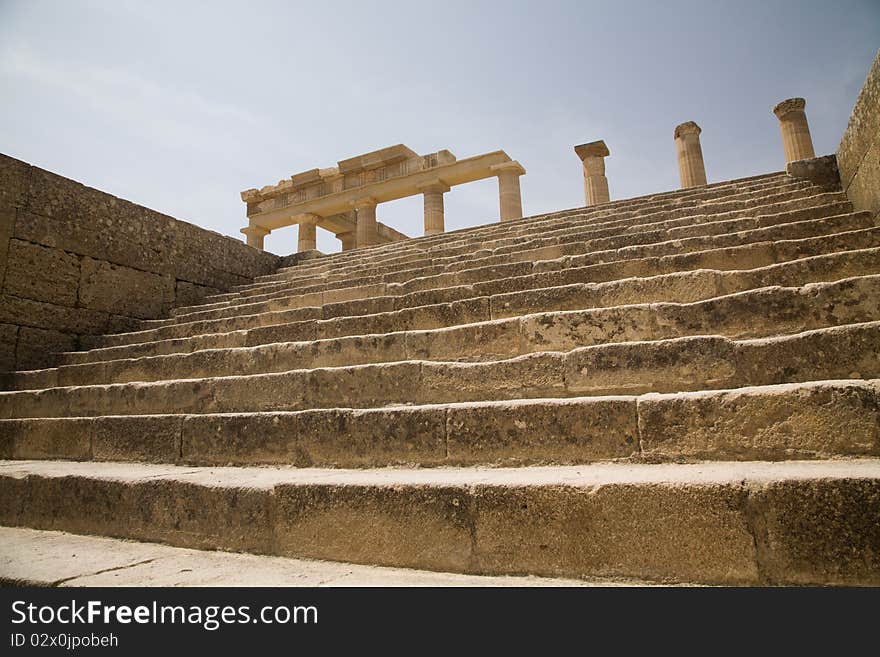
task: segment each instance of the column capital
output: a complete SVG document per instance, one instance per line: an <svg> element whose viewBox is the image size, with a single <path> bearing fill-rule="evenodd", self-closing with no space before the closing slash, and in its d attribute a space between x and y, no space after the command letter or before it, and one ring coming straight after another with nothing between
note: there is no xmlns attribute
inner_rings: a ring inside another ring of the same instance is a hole
<svg viewBox="0 0 880 657"><path fill-rule="evenodd" d="M610 152L603 140L596 141L574 146L574 150L577 155L583 162L586 158L599 157L605 158L610 155Z"/></svg>
<svg viewBox="0 0 880 657"><path fill-rule="evenodd" d="M350 201L349 204L352 208L356 209L363 208L375 207L378 203L376 199L372 197L366 196Z"/></svg>
<svg viewBox="0 0 880 657"><path fill-rule="evenodd" d="M678 139L678 138L688 134L694 134L698 135L701 133L701 129L699 125L692 121L687 121L677 126L674 131L674 138Z"/></svg>
<svg viewBox="0 0 880 657"><path fill-rule="evenodd" d="M781 120L788 114L794 111L803 111L805 108L806 102L804 98L791 98L782 101L776 105L773 109L774 114Z"/></svg>
<svg viewBox="0 0 880 657"><path fill-rule="evenodd" d="M445 182L438 178L438 179L417 185L417 189L421 192L437 192L444 193L449 192L451 188Z"/></svg>
<svg viewBox="0 0 880 657"><path fill-rule="evenodd" d="M511 161L490 166L490 170L496 175L513 174L520 176L525 174L526 172L520 163L516 161Z"/></svg>
<svg viewBox="0 0 880 657"><path fill-rule="evenodd" d="M292 217L291 221L297 224L317 225L322 219L321 215L317 215L312 213L302 213L304 214L299 214Z"/></svg>
<svg viewBox="0 0 880 657"><path fill-rule="evenodd" d="M271 231L256 225L252 225L247 227L240 229L240 232L250 237L264 237L268 235Z"/></svg>

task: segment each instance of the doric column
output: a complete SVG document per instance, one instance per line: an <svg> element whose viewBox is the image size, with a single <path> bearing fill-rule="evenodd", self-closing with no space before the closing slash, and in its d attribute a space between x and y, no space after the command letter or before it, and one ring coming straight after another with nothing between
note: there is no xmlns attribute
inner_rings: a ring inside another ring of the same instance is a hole
<svg viewBox="0 0 880 657"><path fill-rule="evenodd" d="M607 179L605 175L605 167L604 158L611 155L604 141L600 140L573 147L576 153L582 162L583 168L585 199L585 205L590 206L608 202L610 198Z"/></svg>
<svg viewBox="0 0 880 657"><path fill-rule="evenodd" d="M805 98L792 98L783 101L776 105L773 110L779 121L786 163L801 160L814 158L815 154L805 111Z"/></svg>
<svg viewBox="0 0 880 657"><path fill-rule="evenodd" d="M350 232L340 233L335 236L340 240L341 244L341 251L347 251L356 248L356 231L348 231Z"/></svg>
<svg viewBox="0 0 880 657"><path fill-rule="evenodd" d="M694 121L689 121L676 126L674 134L681 184L681 188L688 188L707 184L705 169L700 140L701 129Z"/></svg>
<svg viewBox="0 0 880 657"><path fill-rule="evenodd" d="M450 191L450 187L440 180L439 180L419 186L419 190L423 192L424 200L424 236L439 234L445 232L444 205L443 193Z"/></svg>
<svg viewBox="0 0 880 657"><path fill-rule="evenodd" d="M522 203L519 177L525 174L525 170L516 160L492 166L491 170L498 176L499 186L500 220L503 222L522 218Z"/></svg>
<svg viewBox="0 0 880 657"><path fill-rule="evenodd" d="M264 248L264 239L270 232L270 230L254 225L250 225L250 226L240 229L240 232L246 235L246 241L248 246L263 250Z"/></svg>
<svg viewBox="0 0 880 657"><path fill-rule="evenodd" d="M308 213L296 216L293 220L298 224L298 243L297 252L316 250L316 227L321 218L320 216Z"/></svg>
<svg viewBox="0 0 880 657"><path fill-rule="evenodd" d="M353 202L352 205L356 210L356 248L360 248L379 243L376 215L376 200L370 197L366 197Z"/></svg>

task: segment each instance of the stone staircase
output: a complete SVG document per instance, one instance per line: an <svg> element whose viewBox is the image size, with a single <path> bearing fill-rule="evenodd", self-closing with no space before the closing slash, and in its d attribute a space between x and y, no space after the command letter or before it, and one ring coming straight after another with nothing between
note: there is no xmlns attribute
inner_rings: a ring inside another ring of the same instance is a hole
<svg viewBox="0 0 880 657"><path fill-rule="evenodd" d="M0 400L0 524L178 546L483 575L524 575L734 584L880 584L880 228L837 190L779 173L524 219L341 253L302 262L123 334L93 337L87 351L60 354L57 368L11 374Z"/></svg>

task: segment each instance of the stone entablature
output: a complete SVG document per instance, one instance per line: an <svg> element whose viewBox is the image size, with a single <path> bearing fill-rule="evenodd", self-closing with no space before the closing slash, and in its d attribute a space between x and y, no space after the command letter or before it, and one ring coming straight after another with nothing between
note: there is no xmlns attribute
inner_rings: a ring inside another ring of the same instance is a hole
<svg viewBox="0 0 880 657"><path fill-rule="evenodd" d="M453 186L492 177L499 178L500 215L503 221L523 217L519 180L526 170L501 150L459 160L447 149L421 156L402 144L339 161L336 167L310 170L296 174L273 185L242 191L241 198L246 203L249 225L242 230L251 245L262 249L263 239L271 230L308 221L333 232L343 243L343 250L407 238L376 221L374 208L377 204L419 194L425 196L425 234L436 234L444 231L442 195ZM300 242L300 250L314 243L308 228ZM350 236L353 232L356 237L353 245Z"/></svg>

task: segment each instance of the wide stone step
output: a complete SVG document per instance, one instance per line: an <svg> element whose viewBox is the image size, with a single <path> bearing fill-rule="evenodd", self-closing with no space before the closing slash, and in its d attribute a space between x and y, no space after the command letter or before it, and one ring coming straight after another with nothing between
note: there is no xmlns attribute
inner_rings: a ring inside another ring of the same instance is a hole
<svg viewBox="0 0 880 657"><path fill-rule="evenodd" d="M550 271L478 285L427 291L419 299L429 305L437 294L445 302L450 291L472 299L474 293L493 294L545 286L562 286L587 282L606 282L629 278L650 277L663 274L704 269L735 270L743 267L756 268L805 259L824 253L852 259L851 264L856 273L860 262L866 265L865 271L873 271L877 248L880 243L880 231L868 230L833 236L773 243L766 242L727 249L719 249L668 257L625 261L585 267ZM341 336L338 329L341 320L296 322L233 332L196 335L184 338L127 344L59 355L61 363L76 364L106 360L251 346L280 342L329 339ZM392 318L400 316L388 313L371 316L360 332L354 331L351 336L376 333L374 319L378 317ZM432 326L415 327L411 324L399 330L442 328L435 312ZM505 316L510 316L512 309L503 302L493 307ZM488 315L486 321L491 320L493 308L489 297ZM410 310L427 318L424 310ZM808 272L813 266L823 269L819 263L805 267ZM453 317L448 309L443 315ZM798 283L796 277L789 282ZM849 247L857 250L848 253Z"/></svg>
<svg viewBox="0 0 880 657"><path fill-rule="evenodd" d="M571 268L682 255L707 250L736 247L775 240L773 248L779 250L792 241L814 238L828 238L847 248L880 245L880 227L875 227L866 212L818 220L788 224L727 235L691 238L592 253L584 256L572 256L556 261L521 263L469 270L411 281L405 284L400 290L412 291L464 284L470 284L554 269ZM287 323L322 319L323 311L319 306L307 310L302 308L262 312L225 318L180 323L142 331L103 336L95 336L83 341L91 347L104 347L183 337L209 333L222 333ZM450 303L453 314L460 317L455 323L463 323L488 319L486 304L473 300ZM404 313L420 312L416 307L393 312ZM864 223L871 223L871 228L864 227ZM750 266L747 261L739 266Z"/></svg>
<svg viewBox="0 0 880 657"><path fill-rule="evenodd" d="M345 407L366 408L396 405L531 398L715 389L836 378L880 378L880 321L807 331L787 336L738 341L712 334L725 330L756 331L742 326L757 314L775 312L759 306L752 317L737 317L725 325L704 327L705 335L696 335L701 329L685 315L669 312L659 321L630 307L621 307L623 331L616 333L572 317L557 317L550 321L536 320L525 328L525 335L531 335L535 353L506 360L471 363L435 361L410 361L197 379L77 386L0 393L0 418L50 417L174 413L215 413ZM694 337L638 342L646 332L664 334L680 332ZM783 323L791 312L783 303L776 306ZM828 306L817 306L817 314L829 313ZM795 322L811 321L799 313ZM606 343L582 348L593 341Z"/></svg>
<svg viewBox="0 0 880 657"><path fill-rule="evenodd" d="M693 460L781 460L880 455L880 383L877 379L824 381L697 392L436 404L374 409L339 408L286 412L126 415L0 420L0 458L153 462L198 465L291 465L299 467L353 467L481 465L574 464L623 459L655 462Z"/></svg>
<svg viewBox="0 0 880 657"><path fill-rule="evenodd" d="M243 296L261 295L282 290L319 291L341 287L349 287L353 284L400 283L419 277L433 274L452 273L466 269L483 268L514 262L531 262L535 260L558 258L565 254L565 249L553 243L538 248L522 251L514 258L507 248L500 256L487 251L483 257L475 257L474 248L468 247L467 251L452 260L434 264L420 255L418 262L403 266L397 264L386 267L373 263L350 270L340 269L325 275L256 283L238 292ZM708 217L703 215L689 216L688 223L711 223L741 219L745 216L775 214L828 206L820 215L825 216L850 212L852 207L842 194L836 193L793 200L775 204L764 204L748 210L737 210ZM622 232L619 226L611 231L600 231L600 238L603 234L606 244L599 242L595 246L600 249L612 250L639 241L641 230L625 233L612 242L610 234ZM591 244L583 245L576 232L567 243L574 242L573 249L579 254L592 249ZM528 238L520 238L515 242L530 242ZM669 213L654 216L669 219ZM521 247L517 243L512 250L519 251ZM477 256L485 253L478 251ZM528 233L533 238L535 233Z"/></svg>
<svg viewBox="0 0 880 657"><path fill-rule="evenodd" d="M496 360L529 353L537 347L544 347L521 337L522 331L505 322L491 322L410 333L406 331L295 342L278 342L250 347L207 349L185 354L172 354L69 364L55 368L10 374L4 384L4 390L19 390L101 383L117 383L224 376L419 359L461 361ZM594 284L578 284L503 294L490 298L491 317L510 318L545 311L575 310L663 302L689 303L763 287L778 286L792 287L817 282L830 282L880 273L880 253L879 249L829 254L751 270L737 271L703 270Z"/></svg>
<svg viewBox="0 0 880 657"><path fill-rule="evenodd" d="M766 195L778 192L811 189L815 192L825 191L806 181L790 177L784 174L772 174L761 180L755 179L716 184L699 189L678 190L650 196L611 202L600 207L586 208L582 207L527 217L521 220L499 224L490 224L451 231L435 236L416 237L406 241L326 255L281 268L278 273L320 272L358 262L376 261L441 250L452 240L481 242L498 235L509 235L512 230L522 231L523 227L540 228L551 226L553 219L562 222L572 218L590 221L601 221L613 215L638 209L643 210L683 207L688 204L698 204L723 196L730 197L763 191Z"/></svg>
<svg viewBox="0 0 880 657"><path fill-rule="evenodd" d="M626 577L727 584L880 584L880 461L872 459L853 460L674 464L599 464L566 467L342 470L278 468L199 468L168 465L58 462L0 462L0 522L7 525L165 543L174 546L490 575L525 574L560 577Z"/></svg>
<svg viewBox="0 0 880 657"><path fill-rule="evenodd" d="M824 218L846 211L847 204L840 203L832 206L823 206L776 215L762 216L744 220L725 221L686 226L683 230L641 231L638 235L618 236L610 240L575 241L562 247L539 247L539 251L525 250L503 256L508 260L513 256L513 261L533 261L559 258L568 255L576 255L600 248L607 249L681 238L724 234L741 230L750 230L780 224ZM297 290L272 293L252 296L239 303L230 302L209 304L198 309L176 310L171 318L141 323L141 327L149 328L178 323L220 318L338 302L339 289L303 294ZM874 226L868 216L854 215L850 220L840 220L841 230L864 228ZM347 291L353 288L340 288ZM363 289L363 285L354 287ZM504 264L499 260L496 264Z"/></svg>
<svg viewBox="0 0 880 657"><path fill-rule="evenodd" d="M69 587L155 587L205 586L245 587L410 587L415 586L454 587L653 586L653 582L620 578L565 579L528 576L481 576L314 560L180 548L161 544L22 528L0 527L0 542L4 547L0 560L0 586Z"/></svg>
<svg viewBox="0 0 880 657"><path fill-rule="evenodd" d="M706 190L682 193L675 198L647 203L636 202L618 202L591 208L579 208L543 215L534 216L501 224L497 223L449 232L437 236L417 238L376 248L359 249L309 261L295 267L283 268L278 274L320 273L342 266L380 262L389 264L412 256L451 253L466 246L469 254L474 247L498 240L514 241L524 236L528 239L538 232L569 226L604 223L622 218L632 220L642 216L659 212L701 208L713 209L716 205L706 202L721 199L726 202L762 199L787 194L799 193L806 196L827 191L808 182L790 178L739 189L733 188L723 191ZM258 280L273 279L276 274L268 274Z"/></svg>

